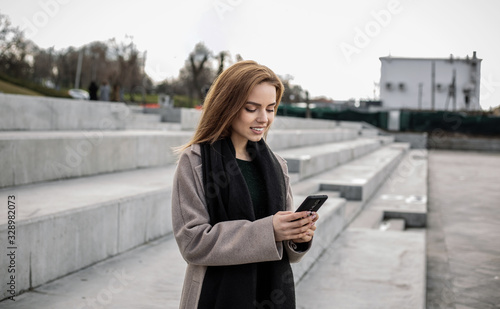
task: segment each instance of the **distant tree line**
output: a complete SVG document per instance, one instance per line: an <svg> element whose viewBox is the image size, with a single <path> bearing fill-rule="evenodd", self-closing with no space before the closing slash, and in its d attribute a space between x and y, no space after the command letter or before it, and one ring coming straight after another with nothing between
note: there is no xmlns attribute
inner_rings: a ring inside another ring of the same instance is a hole
<svg viewBox="0 0 500 309"><path fill-rule="evenodd" d="M106 81L112 86L119 88L122 93L128 93L131 101L136 101L134 96L143 93L164 93L172 96L179 95L188 98L190 105L194 102L202 102L205 95L217 75L230 65L243 59L239 54L234 57L226 50L215 54L201 42L197 44L187 58L184 67L180 69L178 77L165 80L155 85L153 81L144 71L145 53L138 50L131 37L127 37L125 42L119 42L113 38L105 42L97 41L89 43L79 48L72 47L56 50L52 47L46 49L38 47L35 43L25 38L24 33L18 27L14 27L7 16L0 13L0 73L12 78L31 82L51 88L62 89L78 88L87 89L92 81L98 84ZM292 77L288 75L281 78L285 86L284 102L299 102L304 100L304 92L300 86L291 84ZM81 65L81 72L76 79L79 61Z"/></svg>

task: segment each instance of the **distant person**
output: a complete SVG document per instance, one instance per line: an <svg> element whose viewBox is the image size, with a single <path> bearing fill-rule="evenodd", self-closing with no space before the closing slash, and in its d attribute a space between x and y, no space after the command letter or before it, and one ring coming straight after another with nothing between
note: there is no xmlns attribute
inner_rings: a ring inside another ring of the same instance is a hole
<svg viewBox="0 0 500 309"><path fill-rule="evenodd" d="M111 101L115 102L119 102L120 100L120 86L117 82L116 84L114 84L112 89L111 96Z"/></svg>
<svg viewBox="0 0 500 309"><path fill-rule="evenodd" d="M97 95L98 91L98 87L96 83L93 81L92 81L89 86L88 91L89 89L90 100L98 100L98 96Z"/></svg>
<svg viewBox="0 0 500 309"><path fill-rule="evenodd" d="M219 75L207 95L199 125L190 142L183 146L174 178L172 193L172 220L174 234L181 253L188 264L179 308L232 308L243 309L258 308L295 309L295 287L290 263L298 262L310 248L318 217L316 213L304 212L293 212L293 199L286 161L269 149L264 139L273 121L284 90L283 84L274 72L268 68L253 61L243 61L235 64Z"/></svg>
<svg viewBox="0 0 500 309"><path fill-rule="evenodd" d="M100 87L99 90L99 97L101 101L109 101L110 99L110 92L111 90L109 85L107 81L104 81Z"/></svg>

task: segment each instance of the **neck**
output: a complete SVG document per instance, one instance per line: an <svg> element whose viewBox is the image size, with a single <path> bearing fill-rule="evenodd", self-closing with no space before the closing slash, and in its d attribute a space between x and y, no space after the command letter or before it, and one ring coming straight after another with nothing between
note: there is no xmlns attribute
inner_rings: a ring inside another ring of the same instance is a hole
<svg viewBox="0 0 500 309"><path fill-rule="evenodd" d="M235 150L236 158L243 160L249 161L250 160L246 147L248 140L241 140L231 137L231 140L233 144Z"/></svg>

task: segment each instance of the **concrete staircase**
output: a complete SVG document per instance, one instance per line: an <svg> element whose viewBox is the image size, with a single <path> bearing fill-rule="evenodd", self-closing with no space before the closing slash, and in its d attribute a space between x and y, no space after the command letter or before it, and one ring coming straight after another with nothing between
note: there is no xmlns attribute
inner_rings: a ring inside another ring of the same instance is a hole
<svg viewBox="0 0 500 309"><path fill-rule="evenodd" d="M123 104L5 95L0 95L0 200L7 202L8 195L15 195L18 202L16 217L17 250L16 269L16 302L6 300L0 303L1 308L69 308L85 308L93 305L110 308L178 308L185 264L171 235L170 199L175 160L171 148L185 143L190 137L199 117L199 111L181 110L181 123L162 123L157 115L142 114L140 109L132 110ZM296 207L309 194L328 194L330 198L321 210L314 245L302 262L293 265L297 289L297 300L300 308L347 308L334 305L338 297L360 297L342 285L326 285L323 276L357 284L357 276L339 276L339 258L354 257L368 269L374 257L369 243L387 244L387 254L376 259L387 268L386 278L410 267L412 277L399 277L396 285L416 299L416 304L425 303L425 236L424 232L426 213L426 153L410 150L408 144L396 143L391 136L381 136L372 128L367 128L360 123L278 117L268 137L269 146L288 161ZM7 211L0 212L0 250L5 250L7 241ZM399 306L388 297L381 299L367 297L381 307L416 308L420 306ZM8 259L0 259L0 278L8 278ZM405 165L412 164L416 172L408 176ZM311 298L323 302L326 306L311 306ZM407 257L402 264L392 265L400 256ZM3 289L0 293L1 299L11 296ZM317 294L324 284L326 289L320 298ZM412 239L409 250L404 239Z"/></svg>

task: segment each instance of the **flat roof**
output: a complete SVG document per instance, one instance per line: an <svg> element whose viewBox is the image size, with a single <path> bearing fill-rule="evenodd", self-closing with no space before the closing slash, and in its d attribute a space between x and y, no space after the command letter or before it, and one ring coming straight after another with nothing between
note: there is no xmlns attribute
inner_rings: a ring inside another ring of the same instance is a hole
<svg viewBox="0 0 500 309"><path fill-rule="evenodd" d="M468 57L461 58L457 57L439 58L422 58L402 57L386 56L384 57L379 57L379 60L384 60L388 61L397 60L405 60L426 61L464 61L466 62L474 60L478 62L482 61L484 59Z"/></svg>

